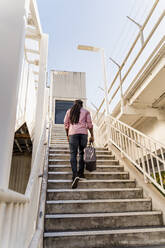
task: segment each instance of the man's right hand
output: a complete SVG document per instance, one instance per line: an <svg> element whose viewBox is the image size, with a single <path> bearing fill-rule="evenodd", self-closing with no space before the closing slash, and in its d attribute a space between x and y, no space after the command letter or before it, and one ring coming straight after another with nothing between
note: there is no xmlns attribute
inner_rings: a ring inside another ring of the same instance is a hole
<svg viewBox="0 0 165 248"><path fill-rule="evenodd" d="M94 142L94 137L90 137L89 142L92 143Z"/></svg>

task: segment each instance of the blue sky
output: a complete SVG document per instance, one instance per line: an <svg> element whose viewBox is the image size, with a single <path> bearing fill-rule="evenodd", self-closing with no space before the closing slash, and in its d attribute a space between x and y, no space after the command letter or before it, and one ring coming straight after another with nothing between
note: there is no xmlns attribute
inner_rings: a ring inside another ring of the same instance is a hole
<svg viewBox="0 0 165 248"><path fill-rule="evenodd" d="M49 34L49 48L48 69L62 70L67 71L81 71L86 72L86 83L88 103L93 102L98 106L103 97L103 92L98 88L99 86L103 87L103 80L101 64L101 58L99 53L95 53L77 50L77 45L81 44L105 48L107 58L108 86L114 77L116 70L116 68L108 59L111 55L118 63L121 63L138 32L137 26L130 22L126 17L128 15L141 23L143 23L155 0L37 0L43 31Z"/></svg>

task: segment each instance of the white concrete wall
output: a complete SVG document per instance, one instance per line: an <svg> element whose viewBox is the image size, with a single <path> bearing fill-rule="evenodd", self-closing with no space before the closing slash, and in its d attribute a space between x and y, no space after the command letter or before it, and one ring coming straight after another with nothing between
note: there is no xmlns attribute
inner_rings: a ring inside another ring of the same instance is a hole
<svg viewBox="0 0 165 248"><path fill-rule="evenodd" d="M17 103L17 112L16 116L15 131L16 131L26 122L31 136L32 134L35 120L36 100L36 95L35 80L33 72L33 68L32 65L28 64L25 58L24 59L22 66L21 78L19 86L18 100Z"/></svg>
<svg viewBox="0 0 165 248"><path fill-rule="evenodd" d="M163 121L156 119L158 118L148 118L141 123L141 124L136 127L136 129L144 133L144 134L149 136L157 140L165 145L165 121L161 120Z"/></svg>
<svg viewBox="0 0 165 248"><path fill-rule="evenodd" d="M78 99L85 99L86 97L85 75L85 73L83 72L76 72L54 71L53 74L53 86L52 84L53 90L53 97L57 98Z"/></svg>
<svg viewBox="0 0 165 248"><path fill-rule="evenodd" d="M24 7L25 3L25 0L19 0L15 1L7 0L1 0L0 3L0 124L0 165L0 187L4 188L8 187L11 159L15 127L16 115L16 111L18 95L19 84L20 80L23 57L24 48L25 30L25 11Z"/></svg>

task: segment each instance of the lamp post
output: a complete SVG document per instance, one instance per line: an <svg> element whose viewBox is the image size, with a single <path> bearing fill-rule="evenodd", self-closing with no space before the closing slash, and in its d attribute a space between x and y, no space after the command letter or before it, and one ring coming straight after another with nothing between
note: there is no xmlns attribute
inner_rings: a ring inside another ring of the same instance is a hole
<svg viewBox="0 0 165 248"><path fill-rule="evenodd" d="M109 109L108 94L107 80L107 76L106 63L104 50L103 48L99 48L91 46L82 45L78 45L78 47L77 47L79 50L83 50L95 52L101 52L102 62L103 73L104 81L104 86L105 102L106 106L105 111L106 109L106 115L109 115Z"/></svg>

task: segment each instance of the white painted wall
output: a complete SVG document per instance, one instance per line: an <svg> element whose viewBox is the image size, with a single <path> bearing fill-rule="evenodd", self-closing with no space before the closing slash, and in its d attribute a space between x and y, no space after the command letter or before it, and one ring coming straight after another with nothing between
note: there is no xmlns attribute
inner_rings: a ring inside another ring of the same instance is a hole
<svg viewBox="0 0 165 248"><path fill-rule="evenodd" d="M84 108L86 105L86 77L85 72L77 72L59 71L51 71L51 75L50 96L51 115L52 121L54 121L55 111L55 100L60 100L73 101L77 99L81 99L84 104Z"/></svg>
<svg viewBox="0 0 165 248"><path fill-rule="evenodd" d="M10 1L12 0L1 0L0 3L0 61L0 124L0 169L0 187L4 188L8 187L10 168L12 153L12 149L14 136L16 115L16 111L18 95L18 91L21 73L21 69L22 65L24 48L25 28L25 21L24 16L25 12L24 8L25 2L24 0Z"/></svg>
<svg viewBox="0 0 165 248"><path fill-rule="evenodd" d="M145 120L138 126L135 128L147 135L157 140L165 145L165 121L158 120L157 118L148 118Z"/></svg>
<svg viewBox="0 0 165 248"><path fill-rule="evenodd" d="M53 80L52 84L53 90L53 97L58 98L77 99L85 99L86 97L86 92L85 77L85 73L83 72L76 72L58 71L53 71Z"/></svg>

